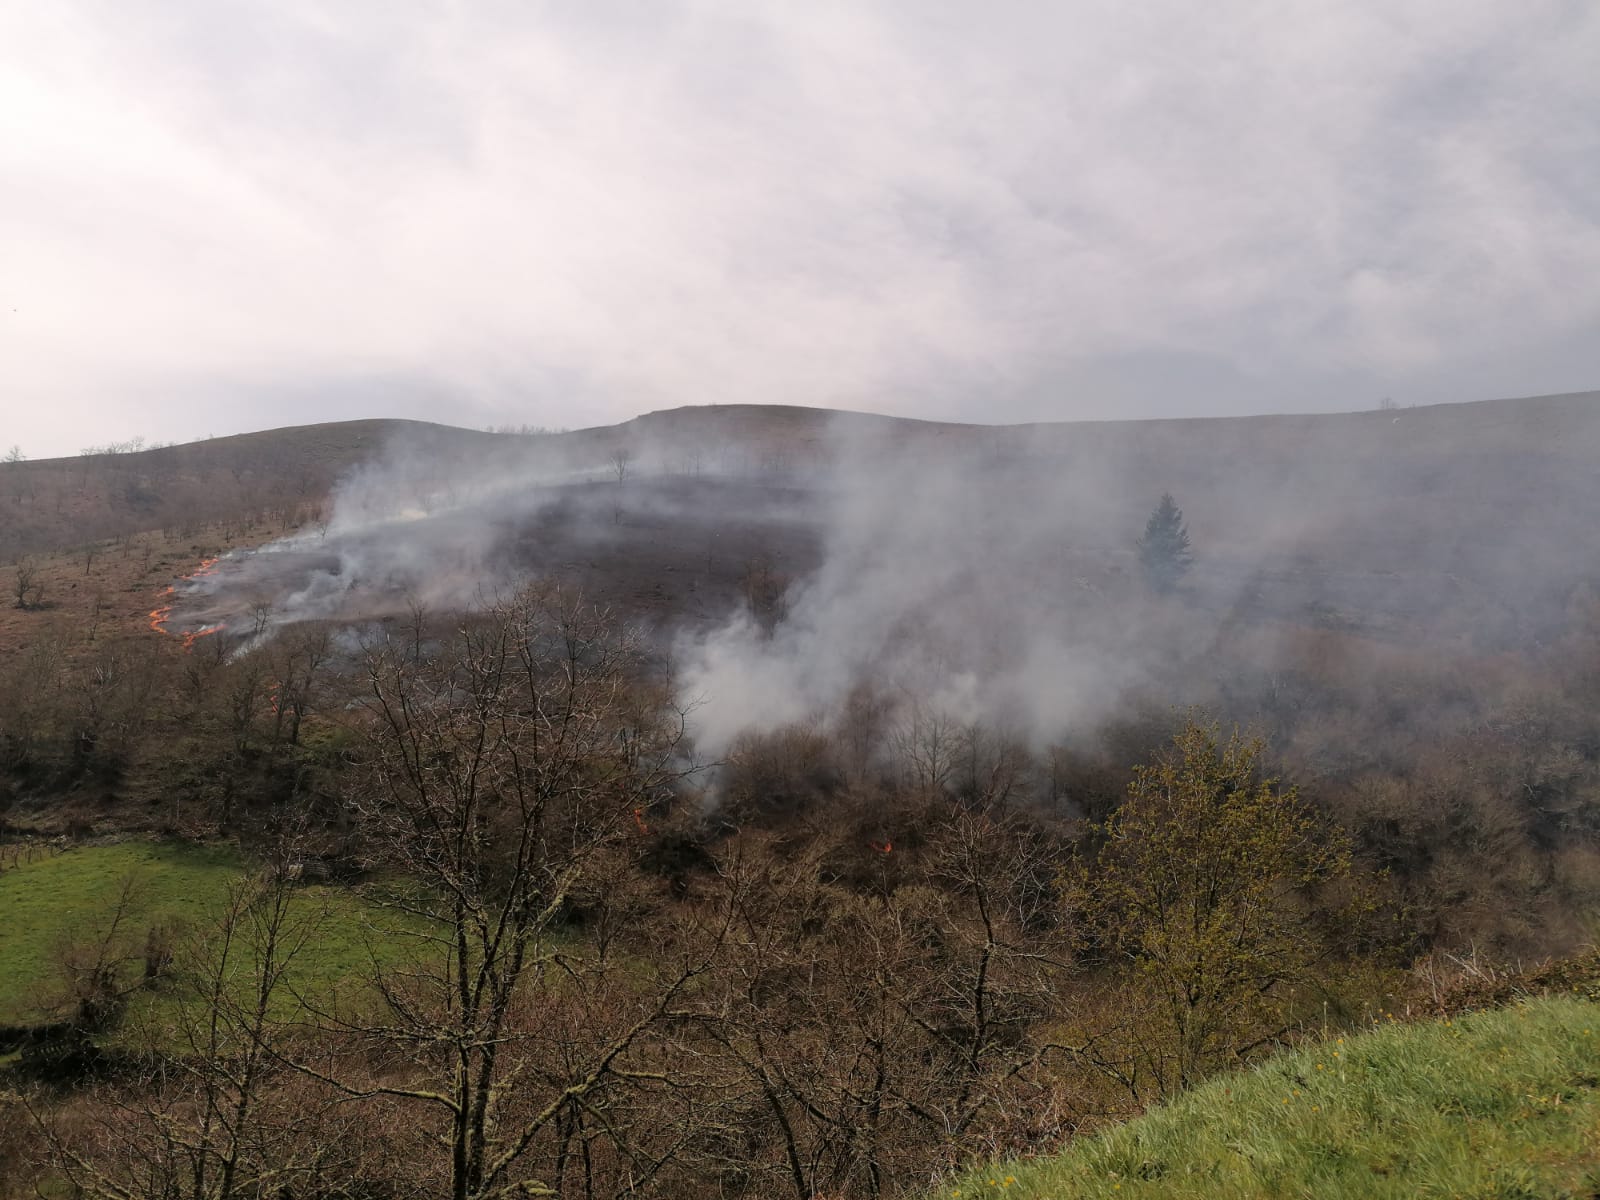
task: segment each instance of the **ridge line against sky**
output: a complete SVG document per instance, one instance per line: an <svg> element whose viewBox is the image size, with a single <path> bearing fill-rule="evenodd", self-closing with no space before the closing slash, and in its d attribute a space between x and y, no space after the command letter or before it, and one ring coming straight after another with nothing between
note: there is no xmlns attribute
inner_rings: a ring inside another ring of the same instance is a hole
<svg viewBox="0 0 1600 1200"><path fill-rule="evenodd" d="M1580 391L1600 384L1600 6L1551 1L1343 3L957 4L939 1L509 4L20 1L0 6L0 436L38 458L139 435L163 441L332 419L393 415L463 424L599 425L682 404L773 401L979 422L1296 412Z"/></svg>

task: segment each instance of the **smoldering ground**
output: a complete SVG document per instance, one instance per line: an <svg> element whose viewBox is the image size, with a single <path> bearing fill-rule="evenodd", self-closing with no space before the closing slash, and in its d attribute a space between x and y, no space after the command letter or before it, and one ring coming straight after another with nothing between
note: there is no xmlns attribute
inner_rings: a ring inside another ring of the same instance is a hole
<svg viewBox="0 0 1600 1200"><path fill-rule="evenodd" d="M226 621L229 631L258 635L297 621L365 622L420 605L437 612L471 608L529 576L566 580L628 619L649 622L673 663L703 752L721 754L741 730L836 716L859 687L1037 742L1101 721L1137 694L1179 703L1213 697L1224 674L1272 670L1282 642L1310 630L1339 630L1368 652L1424 646L1439 654L1535 646L1557 632L1573 593L1595 574L1596 535L1586 515L1600 510L1600 418L1592 396L1332 416L998 427L940 425L807 410L736 407L677 410L611 428L567 435L402 441L339 485L326 525L224 560L213 573L180 587L173 628ZM1195 542L1195 566L1171 595L1152 589L1140 573L1134 542L1161 492L1177 496Z"/></svg>
<svg viewBox="0 0 1600 1200"><path fill-rule="evenodd" d="M339 481L322 516L286 538L226 555L200 576L177 581L167 628L174 633L221 625L234 637L261 639L286 626L308 621L361 624L421 608L436 615L481 607L531 578L559 578L629 618L659 625L683 620L721 621L753 563L781 558L793 569L806 569L815 555L810 489L794 486L789 471L745 445L680 446L672 436L650 436L626 428L566 434L486 436L449 430L398 435L379 456Z"/></svg>

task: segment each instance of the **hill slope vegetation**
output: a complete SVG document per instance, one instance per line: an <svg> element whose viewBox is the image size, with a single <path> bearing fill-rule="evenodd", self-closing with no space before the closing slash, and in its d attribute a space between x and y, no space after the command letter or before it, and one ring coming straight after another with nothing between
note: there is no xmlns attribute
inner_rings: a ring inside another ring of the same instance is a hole
<svg viewBox="0 0 1600 1200"><path fill-rule="evenodd" d="M1275 1057L1245 1074L1223 1076L1114 1130L1076 1142L1059 1157L1003 1163L964 1176L932 1195L959 1199L1003 1196L1010 1200L1066 1200L1073 1197L1141 1197L1150 1200L1240 1200L1290 1196L1333 1200L1430 1196L1493 1197L1590 1197L1600 1184L1600 1004L1586 998L1555 998L1417 1024L1388 1023L1366 1034L1334 1039Z"/></svg>

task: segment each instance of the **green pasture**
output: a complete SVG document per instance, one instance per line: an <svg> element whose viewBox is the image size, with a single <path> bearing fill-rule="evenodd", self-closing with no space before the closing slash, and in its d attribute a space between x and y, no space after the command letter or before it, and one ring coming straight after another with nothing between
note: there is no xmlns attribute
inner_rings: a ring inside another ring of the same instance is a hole
<svg viewBox="0 0 1600 1200"><path fill-rule="evenodd" d="M1254 1070L1215 1079L1123 1126L1077 1141L1058 1156L1008 1162L949 1181L933 1195L951 1200L1067 1200L1081 1197L1216 1200L1275 1197L1339 1200L1362 1198L1585 1198L1600 1195L1600 1005L1584 997L1538 1000L1449 1020L1389 1025L1275 1057Z"/></svg>
<svg viewBox="0 0 1600 1200"><path fill-rule="evenodd" d="M22 855L0 870L0 1025L38 1021L61 1015L68 996L62 962L108 941L121 973L131 982L143 971L145 945L152 929L161 930L174 946L206 952L231 888L243 881L251 864L234 848L174 842L128 841ZM420 949L418 939L395 931L419 926L369 902L355 889L311 885L295 891L291 926L305 932L287 978L295 990L321 990L364 978L373 958L392 964ZM161 986L134 994L132 1012L150 1015L150 1007L171 1001L171 988ZM123 913L114 933L110 926L120 903Z"/></svg>

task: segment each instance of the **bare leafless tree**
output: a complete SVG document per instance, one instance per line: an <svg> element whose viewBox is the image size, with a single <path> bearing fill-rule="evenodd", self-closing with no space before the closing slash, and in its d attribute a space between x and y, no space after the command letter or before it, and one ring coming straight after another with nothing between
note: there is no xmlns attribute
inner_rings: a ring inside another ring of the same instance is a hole
<svg viewBox="0 0 1600 1200"><path fill-rule="evenodd" d="M638 641L610 617L557 590L530 587L498 605L420 663L406 647L376 645L367 660L368 761L358 810L368 839L384 862L417 885L386 900L419 949L403 968L374 968L372 983L383 1002L378 1016L326 1009L322 1019L364 1050L358 1058L298 1059L298 1069L353 1098L388 1099L407 1109L430 1135L417 1149L444 1193L458 1199L557 1194L555 1179L579 1150L588 1164L602 1152L639 1176L659 1166L662 1151L615 1118L619 1094L671 1082L641 1061L645 1036L680 1008L689 982L707 968L703 957L658 955L660 978L647 988L621 982L562 943L558 927L580 881L602 867L611 848L641 835L644 815L681 773L682 718L649 681Z"/></svg>
<svg viewBox="0 0 1600 1200"><path fill-rule="evenodd" d="M79 1195L102 1200L213 1200L300 1193L348 1176L351 1169L338 1134L348 1117L338 1110L339 1095L329 1089L295 1084L300 1077L284 1073L277 1050L288 972L319 929L314 908L296 900L290 874L270 867L234 884L214 926L196 933L168 974L175 983L170 1003L152 1010L154 1026L136 1031L134 1043L172 1049L146 1061L143 1076L123 1077L93 1087L64 1113L49 1114L36 1105L32 1111L47 1139L53 1164Z"/></svg>
<svg viewBox="0 0 1600 1200"><path fill-rule="evenodd" d="M965 1145L1058 1136L1072 1119L1041 1084L1057 984L1067 970L1063 924L1053 884L1060 865L1052 841L1022 823L946 803L903 813L917 833L915 850L855 829L847 842L822 838L801 853L746 834L722 857L720 879L739 918L725 958L722 1018L710 1031L746 1093L740 1125L752 1193L875 1197L898 1191L930 1167L951 1167Z"/></svg>
<svg viewBox="0 0 1600 1200"><path fill-rule="evenodd" d="M249 610L251 622L251 639L260 639L270 625L274 612L274 606L269 598L260 597L252 601Z"/></svg>
<svg viewBox="0 0 1600 1200"><path fill-rule="evenodd" d="M946 712L913 700L890 740L904 785L916 793L928 796L940 794L951 785L966 751L969 730Z"/></svg>
<svg viewBox="0 0 1600 1200"><path fill-rule="evenodd" d="M42 603L44 586L38 563L30 558L24 558L16 565L13 586L16 608L26 610L38 607Z"/></svg>
<svg viewBox="0 0 1600 1200"><path fill-rule="evenodd" d="M421 595L413 590L408 590L405 597L406 609L405 627L409 636L411 662L415 665L420 664L424 646L426 642L431 611Z"/></svg>
<svg viewBox="0 0 1600 1200"><path fill-rule="evenodd" d="M67 1010L67 1022L76 1034L87 1035L102 1032L119 1021L129 997L143 982L129 969L136 956L129 932L138 904L143 881L131 872L122 879L115 899L96 929L88 936L68 937L56 950L56 968L64 993L62 1006Z"/></svg>
<svg viewBox="0 0 1600 1200"><path fill-rule="evenodd" d="M298 745L302 723L312 704L324 669L332 651L332 639L327 627L319 625L297 626L270 647L269 657L272 664L271 705L273 716L272 739L274 743L284 740L291 746Z"/></svg>

